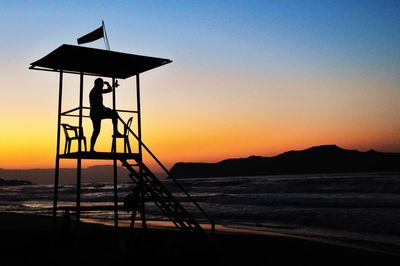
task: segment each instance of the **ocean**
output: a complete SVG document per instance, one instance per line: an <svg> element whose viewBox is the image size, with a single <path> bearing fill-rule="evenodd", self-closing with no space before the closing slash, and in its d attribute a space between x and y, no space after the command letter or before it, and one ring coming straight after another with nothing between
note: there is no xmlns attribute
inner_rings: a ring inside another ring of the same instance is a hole
<svg viewBox="0 0 400 266"><path fill-rule="evenodd" d="M247 229L263 232L271 231L299 236L354 243L366 243L371 247L377 247L390 252L400 252L400 172L381 172L377 173L306 174L299 175L249 176L237 177L180 179L179 181L184 187L217 224L227 227ZM23 186L0 186L0 211L46 215L51 215L53 185L27 185ZM113 205L113 185L109 183L91 183L82 185L81 205ZM75 194L75 185L60 185L59 196L59 205L74 206ZM182 193L177 190L171 180L161 181L172 191L174 195L196 218L199 214ZM113 212L100 211L80 214L84 218L113 220ZM155 205L150 202L146 204L148 219L161 220L165 219ZM130 191L131 183L119 184L118 189L121 200ZM121 210L120 219L129 219L129 214ZM206 222L201 217L199 222Z"/></svg>

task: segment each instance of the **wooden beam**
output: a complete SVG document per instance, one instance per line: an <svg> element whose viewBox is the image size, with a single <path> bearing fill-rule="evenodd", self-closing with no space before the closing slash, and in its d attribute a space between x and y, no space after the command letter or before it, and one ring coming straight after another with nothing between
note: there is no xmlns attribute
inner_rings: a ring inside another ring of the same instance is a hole
<svg viewBox="0 0 400 266"><path fill-rule="evenodd" d="M62 99L63 79L63 72L61 69L59 79L59 91L58 108L58 112L57 133L56 155L55 176L54 185L53 206L53 215L54 221L56 220L57 212L58 193L59 175L59 164L60 144L60 127L61 121L62 103Z"/></svg>

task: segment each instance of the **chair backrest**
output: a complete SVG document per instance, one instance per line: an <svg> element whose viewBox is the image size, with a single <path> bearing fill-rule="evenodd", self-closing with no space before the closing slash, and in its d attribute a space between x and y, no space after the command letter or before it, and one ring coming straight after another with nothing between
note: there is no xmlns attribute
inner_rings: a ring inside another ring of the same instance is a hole
<svg viewBox="0 0 400 266"><path fill-rule="evenodd" d="M67 139L74 138L78 137L79 136L79 132L78 131L79 127L73 126L64 123L60 125L63 127L63 128L65 135Z"/></svg>
<svg viewBox="0 0 400 266"><path fill-rule="evenodd" d="M130 131L128 130L130 127L132 123L133 117L130 117L127 122L124 128L124 134L125 136L129 136Z"/></svg>

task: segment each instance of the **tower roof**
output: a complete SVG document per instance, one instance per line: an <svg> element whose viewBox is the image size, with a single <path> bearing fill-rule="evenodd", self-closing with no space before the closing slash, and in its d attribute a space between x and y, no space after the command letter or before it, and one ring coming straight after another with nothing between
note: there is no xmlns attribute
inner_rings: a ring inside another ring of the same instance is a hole
<svg viewBox="0 0 400 266"><path fill-rule="evenodd" d="M71 73L101 76L105 77L118 78L124 79L172 62L172 61L168 59L144 56L99 49L64 44L59 47L47 55L31 64L30 69L53 71L58 71L62 70Z"/></svg>

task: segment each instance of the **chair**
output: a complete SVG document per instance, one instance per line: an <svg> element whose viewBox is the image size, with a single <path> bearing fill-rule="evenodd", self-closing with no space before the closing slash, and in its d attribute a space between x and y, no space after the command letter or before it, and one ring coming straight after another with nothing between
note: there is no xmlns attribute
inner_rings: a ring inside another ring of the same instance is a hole
<svg viewBox="0 0 400 266"><path fill-rule="evenodd" d="M87 152L86 138L83 133L83 129L81 127L82 136L78 135L80 131L78 126L74 126L67 124L61 124L62 128L63 127L66 139L64 151L65 155L67 152L70 153L71 146L71 142L74 140L81 141L83 140L84 144L85 152Z"/></svg>
<svg viewBox="0 0 400 266"><path fill-rule="evenodd" d="M117 139L120 138L124 139L124 153L128 152L131 153L131 149L129 141L129 136L130 130L129 130L132 123L133 117L130 117L127 122L128 123L124 124L124 131L122 135L121 136L113 135L113 141L112 145L111 152L116 152L116 147Z"/></svg>

